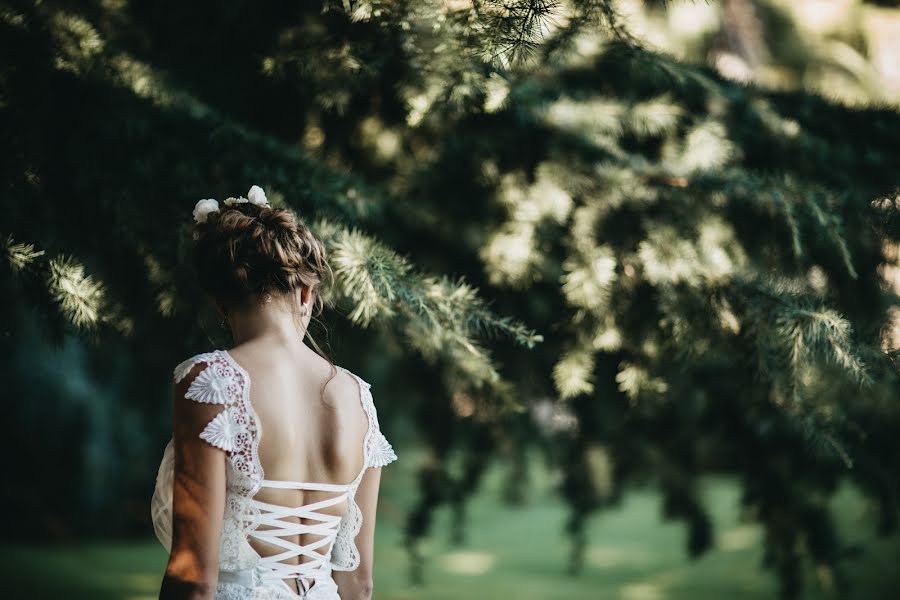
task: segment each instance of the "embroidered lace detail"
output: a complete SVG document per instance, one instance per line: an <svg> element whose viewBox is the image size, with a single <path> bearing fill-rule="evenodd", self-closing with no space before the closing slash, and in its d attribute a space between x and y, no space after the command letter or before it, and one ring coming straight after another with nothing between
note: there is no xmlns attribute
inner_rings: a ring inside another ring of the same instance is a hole
<svg viewBox="0 0 900 600"><path fill-rule="evenodd" d="M229 425L232 438L232 449L229 453L231 468L228 478L228 500L225 512L240 521L244 533L256 529L259 522L259 511L250 505L250 501L259 489L264 478L264 472L259 458L258 451L261 429L258 418L250 402L250 378L244 369L237 364L226 351L216 351L218 372L221 378L228 381L229 399L227 410L229 414ZM239 546L235 559L241 555ZM240 541L247 545L245 540L242 536ZM211 427L211 421L204 433ZM210 431L211 438L215 432Z"/></svg>
<svg viewBox="0 0 900 600"><path fill-rule="evenodd" d="M266 586L262 586L251 588L238 584L219 584L216 589L215 600L297 600L298 596L290 591Z"/></svg>
<svg viewBox="0 0 900 600"><path fill-rule="evenodd" d="M234 376L228 373L223 376L219 373L220 369L208 367L196 376L184 397L198 402L221 405L228 405L230 399L234 397L237 384L233 381Z"/></svg>
<svg viewBox="0 0 900 600"><path fill-rule="evenodd" d="M354 374L344 369L349 374L357 380L360 386L361 396L361 401L369 422L369 426L364 443L364 451L365 463L367 467L382 467L398 459L391 445L381 431L377 416L377 412L371 392L370 384Z"/></svg>
<svg viewBox="0 0 900 600"><path fill-rule="evenodd" d="M215 597L216 600L246 600L249 598L253 598L251 589L241 585L235 584L219 584L217 587Z"/></svg>
<svg viewBox="0 0 900 600"><path fill-rule="evenodd" d="M175 383L180 383L189 373L196 364L209 361L214 355L214 353L203 353L194 356L180 363L174 370L173 377Z"/></svg>
<svg viewBox="0 0 900 600"><path fill-rule="evenodd" d="M361 529L363 520L361 510L356 502L354 497L358 484L353 486L352 493L348 499L348 508L342 518L332 547L331 560L332 569L340 571L352 571L358 567L360 559L355 540Z"/></svg>
<svg viewBox="0 0 900 600"><path fill-rule="evenodd" d="M197 364L207 364L191 383L184 397L198 402L225 406L223 410L205 426L199 437L228 453L230 468L227 474L228 493L224 517L220 561L224 568L240 569L254 564L254 554L243 533L254 530L258 522L258 510L248 502L258 490L263 477L263 471L258 457L259 431L258 420L249 402L249 376L224 350L197 355L179 364L173 372L175 384L181 382ZM154 530L164 547L171 549L172 498L174 463L174 453L171 440L163 456L151 505Z"/></svg>
<svg viewBox="0 0 900 600"><path fill-rule="evenodd" d="M331 579L318 582L304 595L300 596L281 586L274 586L261 584L250 586L233 583L218 583L214 600L339 600L336 584Z"/></svg>
<svg viewBox="0 0 900 600"><path fill-rule="evenodd" d="M377 431L373 437L369 463L369 467L382 467L387 465L396 460L397 456L393 449L392 445L388 441L381 431Z"/></svg>
<svg viewBox="0 0 900 600"><path fill-rule="evenodd" d="M355 540L362 526L362 513L355 500L355 493L366 470L371 467L382 467L398 459L392 447L380 430L370 384L347 369L338 367L356 380L360 390L360 400L368 421L368 429L364 439L364 467L352 485L353 492L349 498L347 511L343 517L333 546L331 563L334 570L352 571L358 567L360 559Z"/></svg>
<svg viewBox="0 0 900 600"><path fill-rule="evenodd" d="M249 587L244 585L231 583L219 583L216 588L215 600L298 600L298 596L291 591L277 587L258 585L253 587Z"/></svg>

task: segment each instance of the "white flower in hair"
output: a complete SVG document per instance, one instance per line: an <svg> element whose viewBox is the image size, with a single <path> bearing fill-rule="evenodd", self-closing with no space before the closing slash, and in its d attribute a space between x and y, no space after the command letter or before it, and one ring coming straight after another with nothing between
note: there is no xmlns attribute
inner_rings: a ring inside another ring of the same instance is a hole
<svg viewBox="0 0 900 600"><path fill-rule="evenodd" d="M251 202L247 198L241 197L230 197L223 201L226 206L233 206L241 204Z"/></svg>
<svg viewBox="0 0 900 600"><path fill-rule="evenodd" d="M205 223L209 214L213 212L217 212L219 209L219 203L214 199L203 199L198 201L193 211L193 217L196 223Z"/></svg>
<svg viewBox="0 0 900 600"><path fill-rule="evenodd" d="M253 204L259 206L269 206L269 204L265 193L261 187L257 185L253 185L250 189L248 193L248 201Z"/></svg>

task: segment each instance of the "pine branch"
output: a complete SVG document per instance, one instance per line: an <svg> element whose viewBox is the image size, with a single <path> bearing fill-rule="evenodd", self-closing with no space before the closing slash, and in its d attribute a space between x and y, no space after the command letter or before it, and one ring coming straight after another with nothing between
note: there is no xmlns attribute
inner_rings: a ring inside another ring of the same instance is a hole
<svg viewBox="0 0 900 600"><path fill-rule="evenodd" d="M408 342L425 357L432 360L439 356L448 357L450 363L461 370L476 387L486 385L499 390L504 386L487 353L476 340L487 335L504 335L529 348L541 341L542 337L511 318L495 316L472 287L460 280L429 276L416 272L409 261L358 230L348 229L327 221L318 221L313 228L329 248L335 278L329 301L338 306L349 304L348 319L365 327L376 321L382 326L395 322L406 331Z"/></svg>
<svg viewBox="0 0 900 600"><path fill-rule="evenodd" d="M507 65L512 64L521 64L533 56L539 46L545 30L550 26L550 22L560 9L560 3L556 0L521 0L515 1L493 0L474 3L479 21L487 34L482 53L489 61Z"/></svg>
<svg viewBox="0 0 900 600"><path fill-rule="evenodd" d="M16 242L10 234L6 240L4 246L7 256L8 263L13 272L17 274L21 273L31 266L36 260L44 255L44 251L36 249L34 244Z"/></svg>
<svg viewBox="0 0 900 600"><path fill-rule="evenodd" d="M38 250L34 244L17 242L9 235L4 245L6 252L6 264L14 278L17 291L26 296L30 295L34 306L52 310L76 331L92 339L96 339L102 326L109 326L123 335L129 335L133 329L133 321L124 315L120 306L110 298L106 285L94 276L86 272L85 266L71 256L50 256L43 250ZM48 308L43 301L43 293L34 294L35 290L46 291L53 304Z"/></svg>

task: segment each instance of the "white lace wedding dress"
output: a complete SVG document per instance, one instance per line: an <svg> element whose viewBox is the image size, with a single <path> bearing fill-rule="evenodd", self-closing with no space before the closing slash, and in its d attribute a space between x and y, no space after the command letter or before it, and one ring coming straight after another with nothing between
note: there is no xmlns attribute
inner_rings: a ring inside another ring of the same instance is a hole
<svg viewBox="0 0 900 600"><path fill-rule="evenodd" d="M175 368L175 382L183 380L198 363L206 365L190 384L185 397L197 402L220 405L225 408L206 426L200 437L228 454L227 491L219 559L219 580L215 600L340 600L336 585L331 577L332 570L350 571L358 567L360 559L354 542L362 523L362 515L354 496L366 469L386 465L398 458L380 430L369 384L346 369L340 368L359 383L361 404L368 418L368 431L364 440L364 466L353 482L343 485L266 480L258 454L261 427L249 398L250 379L248 373L224 349L192 357ZM173 448L170 440L163 455L151 504L152 520L157 537L167 550L171 549L172 534ZM297 507L279 506L258 501L253 497L262 487L310 490L333 493L331 498ZM261 557L248 542L250 536L284 548L284 552L271 556ZM315 533L318 539L303 546L281 537ZM346 500L348 508L342 516L330 515L319 511ZM298 555L309 560L299 564L282 562ZM299 595L284 581L297 580ZM301 522L283 519L300 516Z"/></svg>

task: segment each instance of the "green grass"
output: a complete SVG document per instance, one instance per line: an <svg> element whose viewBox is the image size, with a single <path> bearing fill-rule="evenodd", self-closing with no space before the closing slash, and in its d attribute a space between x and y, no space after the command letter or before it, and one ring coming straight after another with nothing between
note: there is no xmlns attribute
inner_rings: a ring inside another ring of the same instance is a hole
<svg viewBox="0 0 900 600"><path fill-rule="evenodd" d="M450 514L443 509L436 520L434 534L423 546L426 562L424 587L409 584L408 561L402 545L403 517L413 498L412 469L417 459L406 453L404 461L385 469L376 545L376 598L380 600L423 600L500 599L531 600L629 600L766 599L778 597L774 577L760 568L762 553L760 528L738 521L738 488L729 480L711 479L702 486L717 528L716 548L693 562L684 555L684 526L660 520L660 498L651 490L630 492L619 507L598 514L591 522L584 572L575 578L566 575L567 540L562 533L566 510L549 492L548 473L536 473L535 481L543 482L523 507L509 508L498 500L502 473L495 469L470 507L466 541L461 547L450 543ZM73 545L0 547L0 564L4 565L4 588L14 590L3 598L121 600L147 600L155 598L166 557L156 540L130 543L86 543ZM872 599L900 597L900 561L900 539L874 540L864 502L848 488L836 498L834 507L843 533L849 542L866 544L864 553L847 562L854 598ZM838 597L815 589L815 575L810 573L808 598L834 598Z"/></svg>

